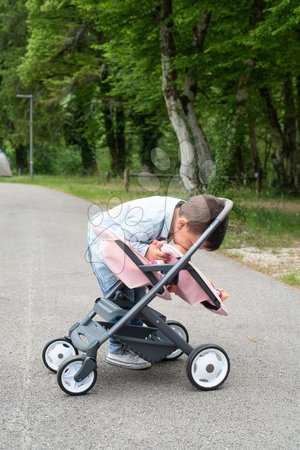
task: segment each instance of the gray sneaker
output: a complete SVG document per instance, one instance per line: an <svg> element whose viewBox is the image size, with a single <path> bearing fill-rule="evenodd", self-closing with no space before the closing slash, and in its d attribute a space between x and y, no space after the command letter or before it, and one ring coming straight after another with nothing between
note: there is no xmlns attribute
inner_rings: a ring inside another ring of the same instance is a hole
<svg viewBox="0 0 300 450"><path fill-rule="evenodd" d="M146 361L137 355L132 352L128 351L126 352L117 354L108 352L106 359L109 364L115 365L121 367L132 369L144 369L149 368L151 367L151 363L147 361Z"/></svg>

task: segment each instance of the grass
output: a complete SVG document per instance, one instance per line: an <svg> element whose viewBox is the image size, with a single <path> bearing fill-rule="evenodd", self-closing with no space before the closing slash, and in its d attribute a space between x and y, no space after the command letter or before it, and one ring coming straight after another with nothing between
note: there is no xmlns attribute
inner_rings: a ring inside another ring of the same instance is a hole
<svg viewBox="0 0 300 450"><path fill-rule="evenodd" d="M285 248L300 247L300 200L289 196L272 197L268 192L263 193L259 198L248 189L230 191L223 195L232 198L235 203L234 209L230 216L229 229L221 249L235 249L247 247L257 247L262 250L271 248L274 254L278 249ZM108 183L102 178L94 176L62 176L36 175L32 181L26 176L19 176L7 179L0 177L0 182L24 183L38 185L58 190L84 199L92 203L100 204L104 207L112 207L122 202L141 197L153 195L168 195L180 198L186 198L186 194L178 178L173 184L166 180L150 179L141 179L131 178L129 190L125 190L122 178L115 179ZM300 279L296 268L285 274L279 275L281 280L294 286L300 287Z"/></svg>
<svg viewBox="0 0 300 450"><path fill-rule="evenodd" d="M299 272L284 274L280 276L280 279L285 282L296 287L299 286L300 286L300 270Z"/></svg>
<svg viewBox="0 0 300 450"><path fill-rule="evenodd" d="M235 248L251 246L255 246L262 249L269 247L273 247L275 251L276 248L292 246L300 240L300 212L296 213L282 211L277 208L272 208L268 209L261 207L253 207L244 205L241 216L235 216L231 222L230 227L231 233L227 233L225 243L226 248Z"/></svg>
<svg viewBox="0 0 300 450"><path fill-rule="evenodd" d="M125 191L123 179L119 178L115 179L109 183L99 177L93 176L65 176L43 175L36 175L32 181L28 176L18 176L10 178L0 178L0 181L7 182L38 185L50 188L76 196L86 200L92 203L98 203L105 207L107 205L113 206L121 201L125 202L136 198L154 195L167 195L184 198L186 194L177 179L175 183L169 183L165 180L160 181L143 179L141 183L135 178L130 179L129 191Z"/></svg>

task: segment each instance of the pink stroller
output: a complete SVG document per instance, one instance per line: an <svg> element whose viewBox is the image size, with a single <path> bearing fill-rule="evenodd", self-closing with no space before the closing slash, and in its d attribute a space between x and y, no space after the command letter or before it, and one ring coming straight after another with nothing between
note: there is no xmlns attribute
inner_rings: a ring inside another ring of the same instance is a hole
<svg viewBox="0 0 300 450"><path fill-rule="evenodd" d="M88 392L95 384L97 377L97 352L101 345L111 337L146 360L153 363L165 360L175 360L184 353L188 355L186 369L188 379L197 388L203 390L213 390L225 382L230 370L230 362L227 354L219 345L207 344L193 348L189 343L189 337L186 329L180 322L168 321L162 314L147 305L157 296L171 301L171 295L167 289L167 285L177 285L176 294L192 305L200 303L212 312L223 315L227 315L218 293L202 273L190 261L193 254L229 213L233 205L232 201L224 198L224 208L218 216L184 256L167 243L162 250L171 255L170 263L153 265L145 258L138 253L124 240L110 230L99 227L96 232L101 238L101 251L109 268L119 280L117 284L106 297L97 299L91 312L80 321L72 326L67 337L50 340L43 349L43 361L46 367L57 374L58 384L63 391L70 395L80 395ZM147 285L148 290L144 297L134 305L120 289L125 285L131 289ZM142 320L145 326L137 326L128 324L133 318ZM116 317L121 317L114 326L109 322ZM106 321L97 321L93 320L97 314Z"/></svg>
<svg viewBox="0 0 300 450"><path fill-rule="evenodd" d="M174 247L168 244L163 244L162 251L170 255L170 260L168 265L162 264L149 265L149 261L135 250L130 244L110 230L102 227L95 227L96 234L101 238L101 252L108 266L113 273L118 278L128 287L132 289L144 286L152 288L154 284L163 277L163 273L167 273L171 266L175 265L179 259L184 255ZM190 262L187 269L183 269L178 273L178 278L175 282L176 286L176 294L188 303L194 305L200 303L205 307L218 314L227 315L218 292L201 271ZM157 294L167 300L172 300L172 297L164 285L164 291ZM216 307L215 303L209 296L208 292L218 299L220 303L219 307ZM153 272L151 281L146 274L146 270ZM142 264L144 271L136 270Z"/></svg>

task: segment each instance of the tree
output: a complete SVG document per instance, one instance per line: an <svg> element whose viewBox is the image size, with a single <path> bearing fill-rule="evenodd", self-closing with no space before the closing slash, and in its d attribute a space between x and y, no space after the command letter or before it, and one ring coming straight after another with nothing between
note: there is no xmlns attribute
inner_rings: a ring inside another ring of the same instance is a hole
<svg viewBox="0 0 300 450"><path fill-rule="evenodd" d="M162 66L163 92L166 103L169 117L178 139L180 148L181 164L180 171L183 183L188 193L191 195L201 191L203 186L207 180L206 167L204 167L204 178L200 170L202 165L208 161L211 161L211 156L207 141L196 114L194 104L198 88L197 79L191 66L185 67L184 91L181 96L178 89L177 80L178 76L175 67L175 63L176 51L173 33L174 24L172 15L173 9L172 0L161 0L160 5L160 15L161 29L160 35ZM199 53L202 51L208 27L210 22L211 12L205 10L198 19L194 29L194 52Z"/></svg>
<svg viewBox="0 0 300 450"><path fill-rule="evenodd" d="M23 143L28 141L28 120L24 120L25 111L22 103L16 100L16 94L22 93L24 88L17 74L16 68L25 52L26 41L27 37L26 23L27 13L24 3L21 1L13 1L3 0L0 18L0 139L5 144L11 143L16 149L15 159L18 171L23 171L28 167L27 150Z"/></svg>
<svg viewBox="0 0 300 450"><path fill-rule="evenodd" d="M62 128L67 132L66 139L69 143L77 144L80 148L84 173L96 170L95 143L89 141L89 135L92 119L92 113L95 106L95 98L98 92L97 88L100 78L99 70L101 63L101 55L98 50L93 50L93 45L98 43L101 38L95 31L91 20L72 2L66 0L61 2L52 0L45 3L39 0L30 0L28 3L30 36L28 42L26 55L22 63L19 67L19 73L25 84L40 83L45 89L43 99L45 105L55 105L60 107L62 117L66 114L67 121L70 125L70 114L73 113L72 126L67 125ZM71 137L70 129L74 129Z"/></svg>
<svg viewBox="0 0 300 450"><path fill-rule="evenodd" d="M157 0L153 1L83 0L30 0L26 3L28 11L28 27L26 27L27 11L22 2L14 1L15 14L11 16L11 2L4 0L4 14L0 19L1 72L0 85L2 136L6 133L13 145L21 151L28 138L28 120L25 102L11 102L17 92L33 92L35 101L35 137L38 145L37 154L42 167L47 168L48 148L59 153L61 148L67 145L71 152L80 148L84 174L95 169L97 143L105 140L111 156L111 165L115 174L122 174L125 167L140 156L141 165L153 170L152 149L164 142L173 162L177 149L173 146L176 137L180 153L180 170L185 188L190 195L206 187L209 179L209 188L222 193L232 179L239 183L256 176L258 192L264 175L267 183L271 179L278 190L299 191L300 87L299 46L300 10L296 0L212 1L205 5L198 0ZM172 127L175 132L170 144L165 131ZM16 20L23 27L16 27Z"/></svg>
<svg viewBox="0 0 300 450"><path fill-rule="evenodd" d="M299 108L297 111L297 81L300 71L299 57L300 15L300 9L298 3L294 1L288 2L279 0L266 3L265 19L252 35L257 47L263 54L264 62L258 69L261 79L259 90L266 120L270 130L274 149L273 158L274 171L276 176L275 185L278 190L288 189L296 192L300 190L299 180L300 172L300 152L299 137L300 131L297 127L297 115L299 115ZM263 46L263 42L268 37L269 46Z"/></svg>
<svg viewBox="0 0 300 450"><path fill-rule="evenodd" d="M217 161L216 178L220 179L220 169L225 171L226 175L235 175L231 172L229 161L238 160L240 164L234 168L237 173L238 167L244 166L244 162L250 155L253 169L258 176L262 175L263 168L262 159L269 160L273 164L266 169L274 174L273 181L278 190L289 188L299 191L299 145L296 139L295 126L297 122L296 93L297 78L299 73L299 58L294 56L300 53L298 49L299 25L299 8L296 1L272 0L254 0L250 2L235 2L227 5L220 3L218 11L212 7L212 20L207 39L207 48L204 62L205 72L201 75L205 85L210 79L212 88L205 90L210 96L208 108L216 118L222 110L228 118L228 127L221 128L228 144L220 143L215 149ZM272 140L273 154L270 160L264 151L265 142L269 141L269 133ZM216 104L211 96L212 90L220 97ZM222 158L225 164L219 163Z"/></svg>

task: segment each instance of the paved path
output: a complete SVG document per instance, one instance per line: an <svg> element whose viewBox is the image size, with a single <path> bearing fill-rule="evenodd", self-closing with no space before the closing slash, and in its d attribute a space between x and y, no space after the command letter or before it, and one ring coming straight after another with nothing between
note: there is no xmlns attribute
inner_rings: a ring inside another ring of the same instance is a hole
<svg viewBox="0 0 300 450"><path fill-rule="evenodd" d="M0 183L0 269L1 359L0 382L1 396L0 449L6 449L252 449L297 449L300 441L296 423L299 416L298 400L299 322L299 292L268 277L215 254L202 253L194 259L206 274L228 290L231 297L227 304L231 315L227 318L213 315L200 306L193 309L179 299L166 303L156 300L154 305L170 317L187 325L193 346L208 342L222 345L231 358L232 369L229 377L220 390L209 392L199 391L192 386L185 375L185 356L174 362L160 363L145 371L130 371L105 364L105 349L100 351L97 383L88 395L74 398L67 396L58 388L55 375L48 372L41 361L41 351L47 340L61 336L92 307L94 299L98 294L97 284L85 259L88 203L70 196L40 187Z"/></svg>

